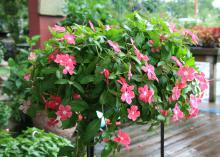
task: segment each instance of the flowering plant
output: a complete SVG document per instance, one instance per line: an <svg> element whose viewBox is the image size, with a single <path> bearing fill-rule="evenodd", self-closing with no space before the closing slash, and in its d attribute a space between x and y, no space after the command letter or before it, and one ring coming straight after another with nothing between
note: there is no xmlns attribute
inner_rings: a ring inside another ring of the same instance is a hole
<svg viewBox="0 0 220 157"><path fill-rule="evenodd" d="M199 42L200 46L205 47L219 47L220 45L219 46L220 40L220 27L210 27L198 26L194 26L192 29L197 35L199 39Z"/></svg>
<svg viewBox="0 0 220 157"><path fill-rule="evenodd" d="M52 38L45 43L45 49L35 51L36 57L32 62L32 66L29 70L30 77L28 80L31 85L31 104L27 113L33 116L37 111L46 110L48 114L49 120L47 125L51 127L61 123L61 128L69 128L77 125L76 141L74 155L80 156L80 151L94 139L94 143L104 141L106 144L101 156L106 156L114 149L119 149L120 143L127 148L132 141L128 133L121 130L122 126L132 124L150 124L154 125L158 124L162 121L169 121L170 119L174 122L183 119L191 118L196 116L198 112L198 103L200 103L204 91L207 87L207 83L203 73L200 73L195 66L194 59L188 49L185 45L190 41L187 33L185 36L175 31L161 20L151 19L145 20L137 14L130 16L125 24L121 26L113 26L108 29L104 26L96 27L91 24L91 28L75 24L75 25L66 28L58 26L51 28Z"/></svg>

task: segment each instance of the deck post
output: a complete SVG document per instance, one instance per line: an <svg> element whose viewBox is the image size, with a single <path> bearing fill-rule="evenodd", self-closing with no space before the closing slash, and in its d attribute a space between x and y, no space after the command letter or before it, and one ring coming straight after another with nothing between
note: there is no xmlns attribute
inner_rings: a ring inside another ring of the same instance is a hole
<svg viewBox="0 0 220 157"><path fill-rule="evenodd" d="M161 157L164 157L164 122L161 122L160 128L161 130Z"/></svg>

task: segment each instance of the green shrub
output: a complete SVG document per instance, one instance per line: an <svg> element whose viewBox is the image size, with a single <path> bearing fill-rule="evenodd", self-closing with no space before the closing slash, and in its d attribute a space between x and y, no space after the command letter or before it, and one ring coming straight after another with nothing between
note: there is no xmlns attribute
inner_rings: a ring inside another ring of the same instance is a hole
<svg viewBox="0 0 220 157"><path fill-rule="evenodd" d="M0 131L0 157L9 157L13 156L20 157L49 157L56 157L60 149L61 148L65 146L72 146L70 141L67 140L52 133L46 133L42 130L35 128L29 128L20 135L14 139L8 132L4 131Z"/></svg>
<svg viewBox="0 0 220 157"><path fill-rule="evenodd" d="M1 102L0 103L0 128L4 128L8 125L8 121L11 116L11 108L7 105Z"/></svg>

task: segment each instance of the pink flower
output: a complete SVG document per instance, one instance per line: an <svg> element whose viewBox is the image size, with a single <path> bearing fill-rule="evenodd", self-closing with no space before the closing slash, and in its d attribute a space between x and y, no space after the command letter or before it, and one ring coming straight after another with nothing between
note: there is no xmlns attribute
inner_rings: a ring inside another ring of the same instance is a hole
<svg viewBox="0 0 220 157"><path fill-rule="evenodd" d="M82 121L83 120L83 116L84 115L80 114L78 116L78 121Z"/></svg>
<svg viewBox="0 0 220 157"><path fill-rule="evenodd" d="M96 31L92 22L89 20L89 24L91 29L95 32Z"/></svg>
<svg viewBox="0 0 220 157"><path fill-rule="evenodd" d="M130 63L129 65L128 76L128 80L130 80L132 78L131 65Z"/></svg>
<svg viewBox="0 0 220 157"><path fill-rule="evenodd" d="M107 69L103 69L102 73L101 71L100 74L104 75L105 79L106 77L107 85L109 81L110 71Z"/></svg>
<svg viewBox="0 0 220 157"><path fill-rule="evenodd" d="M160 113L165 117L169 116L168 115L168 112L170 111L166 110L160 110Z"/></svg>
<svg viewBox="0 0 220 157"><path fill-rule="evenodd" d="M106 119L105 122L106 120L106 125L111 125L112 124L110 119Z"/></svg>
<svg viewBox="0 0 220 157"><path fill-rule="evenodd" d="M177 31L176 27L174 23L170 22L168 25L169 29L171 33L176 32L177 32Z"/></svg>
<svg viewBox="0 0 220 157"><path fill-rule="evenodd" d="M145 61L146 63L149 59L148 56L142 54L136 47L137 46L133 46L135 51L134 51L137 57L140 61Z"/></svg>
<svg viewBox="0 0 220 157"><path fill-rule="evenodd" d="M149 40L148 42L150 46L151 44L151 47L154 43L154 41L153 40Z"/></svg>
<svg viewBox="0 0 220 157"><path fill-rule="evenodd" d="M166 37L164 35L160 34L160 42L162 42L166 40Z"/></svg>
<svg viewBox="0 0 220 157"><path fill-rule="evenodd" d="M145 61L146 63L149 59L148 56L142 54L139 50L134 44L134 41L131 37L130 39L132 46L133 44L134 51L137 57L140 61Z"/></svg>
<svg viewBox="0 0 220 157"><path fill-rule="evenodd" d="M50 118L47 122L47 126L49 127L53 127L57 125L59 122L56 118Z"/></svg>
<svg viewBox="0 0 220 157"><path fill-rule="evenodd" d="M53 109L57 109L61 103L61 97L59 96L51 96L49 101L46 101L45 105L46 109L48 108Z"/></svg>
<svg viewBox="0 0 220 157"><path fill-rule="evenodd" d="M115 124L116 126L120 126L121 124L121 122L120 121L116 121Z"/></svg>
<svg viewBox="0 0 220 157"><path fill-rule="evenodd" d="M112 29L112 27L108 25L105 25L105 30L107 30L107 31Z"/></svg>
<svg viewBox="0 0 220 157"><path fill-rule="evenodd" d="M191 94L190 97L190 106L193 108L198 108L198 104L200 104L202 100L201 99L200 97L197 98L196 96Z"/></svg>
<svg viewBox="0 0 220 157"><path fill-rule="evenodd" d="M56 59L56 55L59 53L59 49L56 49L55 51L51 53L48 57L48 61L50 62L55 60Z"/></svg>
<svg viewBox="0 0 220 157"><path fill-rule="evenodd" d="M53 28L52 26L52 30L58 32L65 32L66 28L65 30L65 27L60 26L56 25L55 24Z"/></svg>
<svg viewBox="0 0 220 157"><path fill-rule="evenodd" d="M183 34L187 36L190 36L192 40L192 41L194 44L198 44L198 40L199 40L197 36L189 30L188 31L187 29L183 31Z"/></svg>
<svg viewBox="0 0 220 157"><path fill-rule="evenodd" d="M124 132L121 130L118 131L118 136L116 137L114 137L113 141L116 142L120 143L126 147L127 149L128 147L128 146L131 142L131 141L130 137L128 133Z"/></svg>
<svg viewBox="0 0 220 157"><path fill-rule="evenodd" d="M73 93L72 96L74 100L77 100L81 98L81 96L77 93Z"/></svg>
<svg viewBox="0 0 220 157"><path fill-rule="evenodd" d="M140 111L138 111L138 106L133 105L129 108L131 109L127 109L128 113L128 119L131 119L132 121L136 121L137 118L140 117Z"/></svg>
<svg viewBox="0 0 220 157"><path fill-rule="evenodd" d="M172 94L171 98L172 96L172 101L178 100L180 96L181 92L181 89L178 88L178 86L175 86L172 90Z"/></svg>
<svg viewBox="0 0 220 157"><path fill-rule="evenodd" d="M183 118L184 116L183 112L181 111L178 105L179 104L176 104L173 110L173 114L172 121L175 122Z"/></svg>
<svg viewBox="0 0 220 157"><path fill-rule="evenodd" d="M172 56L171 59L176 62L176 64L180 67L182 67L183 66L181 62L180 62L176 56Z"/></svg>
<svg viewBox="0 0 220 157"><path fill-rule="evenodd" d="M139 100L140 100L146 103L151 103L153 99L154 91L147 88L149 87L146 85L142 86L144 87L139 87L138 90L139 96Z"/></svg>
<svg viewBox="0 0 220 157"><path fill-rule="evenodd" d="M36 60L37 57L35 53L33 52L31 52L28 57L29 62L30 61L32 61Z"/></svg>
<svg viewBox="0 0 220 157"><path fill-rule="evenodd" d="M186 84L186 82L182 81L179 83L177 81L176 86L180 89L181 89L185 88Z"/></svg>
<svg viewBox="0 0 220 157"><path fill-rule="evenodd" d="M205 75L202 71L200 74L196 74L195 76L198 81L199 81L199 85L202 92L207 89L208 89L208 82L206 78L205 79Z"/></svg>
<svg viewBox="0 0 220 157"><path fill-rule="evenodd" d="M129 86L126 81L123 77L121 77L119 78L121 79L116 81L119 82L122 86L120 90L122 92L121 99L123 102L128 102L126 103L131 104L132 100L135 96L134 91L133 93L134 86Z"/></svg>
<svg viewBox="0 0 220 157"><path fill-rule="evenodd" d="M135 96L134 91L133 93L134 86L127 86L125 89L123 86L121 91L123 91L121 96L121 100L124 102L128 102L126 103L130 104L132 103L132 100Z"/></svg>
<svg viewBox="0 0 220 157"><path fill-rule="evenodd" d="M65 39L67 43L70 44L75 44L75 36L71 34L67 33L66 33L63 38L64 38L64 41Z"/></svg>
<svg viewBox="0 0 220 157"><path fill-rule="evenodd" d="M189 111L189 115L188 118L192 118L197 116L199 112L199 109L197 108L192 107Z"/></svg>
<svg viewBox="0 0 220 157"><path fill-rule="evenodd" d="M107 43L113 48L116 53L122 52L121 51L119 47L118 43L114 42L110 40L108 40Z"/></svg>
<svg viewBox="0 0 220 157"><path fill-rule="evenodd" d="M180 67L177 73L177 74L181 77L182 81L186 82L187 81L191 81L195 79L195 72L196 72L193 68L185 67Z"/></svg>
<svg viewBox="0 0 220 157"><path fill-rule="evenodd" d="M76 61L74 56L70 56L67 54L58 54L57 56L56 54L56 59L53 61L59 64L64 67L63 72L63 74L65 74L69 73L71 76L74 72L75 66L76 65Z"/></svg>
<svg viewBox="0 0 220 157"><path fill-rule="evenodd" d="M23 77L24 80L29 81L30 80L30 76L32 75L28 74L25 74Z"/></svg>
<svg viewBox="0 0 220 157"><path fill-rule="evenodd" d="M72 114L71 110L71 106L70 105L66 105L66 106L61 105L60 104L59 109L56 113L57 117L58 115L62 121L67 120L69 118L71 118Z"/></svg>
<svg viewBox="0 0 220 157"><path fill-rule="evenodd" d="M159 81L154 71L154 67L151 65L146 63L145 66L142 66L142 70L147 74L149 80L155 80L159 82Z"/></svg>

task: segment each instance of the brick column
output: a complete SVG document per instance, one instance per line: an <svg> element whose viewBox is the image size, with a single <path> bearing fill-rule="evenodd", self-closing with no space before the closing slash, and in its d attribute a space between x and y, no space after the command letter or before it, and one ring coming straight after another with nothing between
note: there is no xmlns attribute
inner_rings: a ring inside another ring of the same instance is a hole
<svg viewBox="0 0 220 157"><path fill-rule="evenodd" d="M64 15L63 11L62 11L66 4L64 0L28 0L28 4L29 20L29 36L31 37L35 35L40 35L40 37L41 37L39 42L37 45L38 48L42 48L43 46L44 41L48 39L50 36L48 29L49 26L53 26L58 22L64 19L65 15Z"/></svg>

